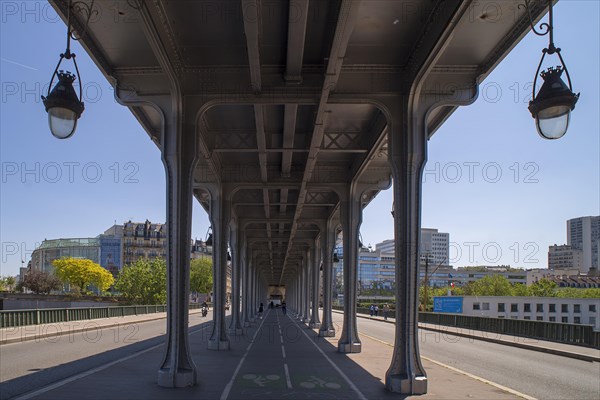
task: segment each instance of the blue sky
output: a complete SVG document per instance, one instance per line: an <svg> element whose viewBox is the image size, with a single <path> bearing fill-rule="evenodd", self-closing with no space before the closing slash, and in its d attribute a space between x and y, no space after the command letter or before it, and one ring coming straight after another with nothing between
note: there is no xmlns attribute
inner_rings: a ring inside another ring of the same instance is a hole
<svg viewBox="0 0 600 400"><path fill-rule="evenodd" d="M566 243L566 220L574 217L600 214L599 70L600 6L596 0L561 0L555 8L555 43L561 48L573 80L574 90L582 92L566 136L558 141L547 141L539 137L527 108L530 93L527 89L547 40L530 33L482 84L480 96L475 104L459 109L431 139L423 196L422 225L450 233L451 247L450 262L456 266L509 264L525 268L546 267L548 245ZM60 52L64 50L66 28L46 2L2 2L0 49L1 114L0 119L0 151L2 170L0 199L1 275L16 275L23 259L27 263L33 249L46 238L97 236L115 222L149 220L159 222L165 221L164 171L158 150L129 111L114 101L111 87L77 43L73 46L82 76L86 109L72 138L61 142L51 136L41 100ZM380 194L365 210L361 231L364 242L374 244L394 236L391 215L392 194L390 189ZM195 203L193 237L204 238L209 227L205 212ZM547 66L558 63L553 57Z"/></svg>

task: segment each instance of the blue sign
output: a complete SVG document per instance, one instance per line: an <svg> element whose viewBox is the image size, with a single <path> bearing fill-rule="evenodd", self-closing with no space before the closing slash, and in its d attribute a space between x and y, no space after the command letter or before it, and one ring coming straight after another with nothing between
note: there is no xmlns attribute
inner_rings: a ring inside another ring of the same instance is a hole
<svg viewBox="0 0 600 400"><path fill-rule="evenodd" d="M455 313L462 314L463 310L463 297L434 297L434 312L449 313Z"/></svg>

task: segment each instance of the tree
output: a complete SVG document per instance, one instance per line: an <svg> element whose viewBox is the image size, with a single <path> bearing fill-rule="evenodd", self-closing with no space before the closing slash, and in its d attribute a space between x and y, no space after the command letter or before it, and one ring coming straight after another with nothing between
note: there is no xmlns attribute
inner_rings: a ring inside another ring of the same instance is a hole
<svg viewBox="0 0 600 400"><path fill-rule="evenodd" d="M167 287L166 264L165 260L157 258L151 260L141 259L123 268L119 274L114 288L121 293L123 297L135 304L165 304L167 295Z"/></svg>
<svg viewBox="0 0 600 400"><path fill-rule="evenodd" d="M191 259L190 270L190 290L200 293L210 293L212 290L213 282L212 259L207 258Z"/></svg>
<svg viewBox="0 0 600 400"><path fill-rule="evenodd" d="M61 289L62 285L61 280L55 275L47 272L36 270L31 270L25 274L22 284L22 286L28 289L37 294L48 294L52 291Z"/></svg>
<svg viewBox="0 0 600 400"><path fill-rule="evenodd" d="M558 285L554 282L547 279L543 278L534 283L528 287L529 293L530 296L545 297L555 297L557 291Z"/></svg>
<svg viewBox="0 0 600 400"><path fill-rule="evenodd" d="M93 285L101 291L107 290L114 282L112 274L98 264L88 259L80 259L68 257L54 260L52 263L55 268L56 275L64 282L76 287L84 293L89 285Z"/></svg>
<svg viewBox="0 0 600 400"><path fill-rule="evenodd" d="M513 292L513 289L511 284L505 276L495 274L486 276L476 281L470 282L465 286L465 295L478 296L512 296Z"/></svg>

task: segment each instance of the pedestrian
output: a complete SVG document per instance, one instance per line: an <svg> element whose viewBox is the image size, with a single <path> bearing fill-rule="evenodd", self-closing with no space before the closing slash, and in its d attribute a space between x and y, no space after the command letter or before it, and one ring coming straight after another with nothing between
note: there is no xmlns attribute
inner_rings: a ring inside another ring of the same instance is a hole
<svg viewBox="0 0 600 400"><path fill-rule="evenodd" d="M376 304L374 307L374 314L376 318L378 315L379 308Z"/></svg>
<svg viewBox="0 0 600 400"><path fill-rule="evenodd" d="M261 302L259 306L258 312L259 314L259 318L262 319L264 308L264 306L262 302Z"/></svg>
<svg viewBox="0 0 600 400"><path fill-rule="evenodd" d="M389 313L390 309L389 305L387 303L383 305L383 312L384 320L387 320L388 318Z"/></svg>
<svg viewBox="0 0 600 400"><path fill-rule="evenodd" d="M373 317L375 308L374 304L371 304L370 309L369 307L370 312L370 316Z"/></svg>
<svg viewBox="0 0 600 400"><path fill-rule="evenodd" d="M282 307L282 311L285 316L287 312L287 306L285 301L284 301L281 306Z"/></svg>

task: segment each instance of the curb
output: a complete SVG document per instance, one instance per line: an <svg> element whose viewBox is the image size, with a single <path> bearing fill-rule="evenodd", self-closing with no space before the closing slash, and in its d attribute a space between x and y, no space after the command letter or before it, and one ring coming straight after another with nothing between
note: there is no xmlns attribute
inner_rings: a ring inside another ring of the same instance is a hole
<svg viewBox="0 0 600 400"><path fill-rule="evenodd" d="M562 350L547 348L530 344L516 342L482 336L479 336L461 332L453 332L449 331L449 328L455 328L450 326L443 326L448 329L430 327L419 324L419 328L421 329L443 333L448 333L457 336L465 337L483 341L525 349L572 358L590 362L600 362L600 356L594 356ZM395 324L394 321L379 319L357 313L357 317L386 323ZM332 311L343 315L343 312L336 310L332 310Z"/></svg>
<svg viewBox="0 0 600 400"><path fill-rule="evenodd" d="M43 339L53 337L51 338L72 334L90 331L93 330L111 328L126 325L131 325L137 323L141 323L154 321L166 318L166 315L158 317L154 316L150 318L130 322L120 321L104 325L97 324L95 321L101 321L102 318L87 320L68 321L69 323L74 322L83 322L84 326L76 329L69 329L64 331L44 333L36 333L35 335L27 336L21 336L4 339L0 339L0 346L7 344L17 343L36 340L35 341ZM18 327L16 328L33 327L39 327L43 325L29 325ZM201 310L192 310L188 313L193 314L200 313ZM85 326L91 323L94 325L92 326ZM47 326L51 324L43 324Z"/></svg>

